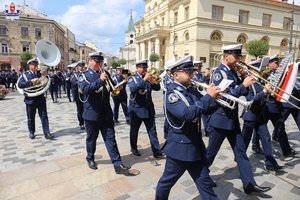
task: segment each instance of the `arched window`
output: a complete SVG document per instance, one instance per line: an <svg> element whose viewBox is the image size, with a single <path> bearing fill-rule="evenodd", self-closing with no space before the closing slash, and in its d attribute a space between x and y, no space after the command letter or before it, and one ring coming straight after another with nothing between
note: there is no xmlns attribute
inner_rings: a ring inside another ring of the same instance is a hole
<svg viewBox="0 0 300 200"><path fill-rule="evenodd" d="M268 36L264 36L261 40L267 43L268 44L269 44L269 40L270 40Z"/></svg>
<svg viewBox="0 0 300 200"><path fill-rule="evenodd" d="M222 39L221 33L217 31L214 31L211 35L210 39L213 41L221 41Z"/></svg>
<svg viewBox="0 0 300 200"><path fill-rule="evenodd" d="M185 40L185 41L189 41L189 33L187 31L184 36Z"/></svg>
<svg viewBox="0 0 300 200"><path fill-rule="evenodd" d="M283 48L287 48L288 46L288 38L287 40L286 38L282 40L280 44L280 47Z"/></svg>
<svg viewBox="0 0 300 200"><path fill-rule="evenodd" d="M245 44L247 41L247 36L244 34L240 34L237 39L237 42L243 44Z"/></svg>

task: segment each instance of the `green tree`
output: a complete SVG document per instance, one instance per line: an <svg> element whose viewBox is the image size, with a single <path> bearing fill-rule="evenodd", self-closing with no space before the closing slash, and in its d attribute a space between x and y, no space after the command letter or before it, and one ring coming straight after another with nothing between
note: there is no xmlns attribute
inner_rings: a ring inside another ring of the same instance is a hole
<svg viewBox="0 0 300 200"><path fill-rule="evenodd" d="M246 49L249 54L253 56L257 59L257 57L262 56L268 54L269 49L269 45L264 41L260 40L251 40L253 41L249 41L246 45Z"/></svg>
<svg viewBox="0 0 300 200"><path fill-rule="evenodd" d="M149 59L151 61L151 65L153 65L153 63L159 60L159 55L155 53L151 53Z"/></svg>
<svg viewBox="0 0 300 200"><path fill-rule="evenodd" d="M125 65L127 63L126 59L122 58L123 59L118 60L119 65Z"/></svg>
<svg viewBox="0 0 300 200"><path fill-rule="evenodd" d="M112 68L114 69L119 66L120 66L119 62L114 60L113 60L111 64Z"/></svg>
<svg viewBox="0 0 300 200"><path fill-rule="evenodd" d="M22 69L27 70L28 66L27 68L27 61L31 59L32 59L32 54L28 52L22 52L20 56L21 58L21 65Z"/></svg>

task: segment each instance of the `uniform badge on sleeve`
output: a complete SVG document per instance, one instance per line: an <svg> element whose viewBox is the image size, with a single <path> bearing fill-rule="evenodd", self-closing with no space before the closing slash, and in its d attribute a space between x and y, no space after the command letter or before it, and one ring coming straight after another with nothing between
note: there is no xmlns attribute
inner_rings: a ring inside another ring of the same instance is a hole
<svg viewBox="0 0 300 200"><path fill-rule="evenodd" d="M217 81L221 80L222 76L220 73L214 73L213 78L216 82Z"/></svg>
<svg viewBox="0 0 300 200"><path fill-rule="evenodd" d="M80 75L78 79L79 81L80 82L81 82L85 79L81 76Z"/></svg>
<svg viewBox="0 0 300 200"><path fill-rule="evenodd" d="M168 100L170 103L174 103L178 101L179 98L178 97L175 93L171 93L168 98Z"/></svg>
<svg viewBox="0 0 300 200"><path fill-rule="evenodd" d="M133 80L133 78L129 78L128 81L128 82L132 82Z"/></svg>

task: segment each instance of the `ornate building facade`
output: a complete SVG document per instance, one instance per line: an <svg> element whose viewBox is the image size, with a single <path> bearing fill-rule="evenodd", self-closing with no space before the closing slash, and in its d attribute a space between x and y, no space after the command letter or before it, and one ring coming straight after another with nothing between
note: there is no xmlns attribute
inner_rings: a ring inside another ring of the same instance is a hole
<svg viewBox="0 0 300 200"><path fill-rule="evenodd" d="M271 55L279 53L281 57L284 57L289 48L289 43L292 21L292 5L274 0L213 0L209 1L195 0L144 0L145 4L145 10L144 17L140 21L136 22L136 60L148 59L150 54L154 52L160 55L159 67L163 69L164 63L174 57L177 59L189 55L193 55L195 59L204 61L205 66L213 67L219 64L214 59L215 55L222 52L221 50L224 45L241 43L245 44L250 41L256 39L262 39L270 45L269 54ZM299 53L300 41L299 43L300 27L300 6L294 6L293 46L297 60L300 57ZM243 51L244 58L247 62L255 58L246 53L245 47Z"/></svg>

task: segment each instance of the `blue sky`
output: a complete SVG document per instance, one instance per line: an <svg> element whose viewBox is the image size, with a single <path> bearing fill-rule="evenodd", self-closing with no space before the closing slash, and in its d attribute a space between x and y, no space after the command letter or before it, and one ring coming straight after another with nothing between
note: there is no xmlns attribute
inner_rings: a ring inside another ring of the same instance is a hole
<svg viewBox="0 0 300 200"><path fill-rule="evenodd" d="M144 1L140 0L26 0L26 4L47 15L51 18L67 26L75 35L77 41L82 43L87 40L88 40L95 44L98 48L106 53L115 54L120 47L124 46L125 40L125 32L128 27L131 11L132 11L134 22L140 19L144 12ZM1 10L4 10L5 6L13 2L17 5L23 5L25 0L0 0L0 6Z"/></svg>
<svg viewBox="0 0 300 200"><path fill-rule="evenodd" d="M125 31L127 30L131 12L132 10L134 22L140 19L144 12L144 0L25 0L26 4L43 13L48 15L51 18L67 26L75 35L77 41L82 43L88 40L95 44L99 49L106 53L109 53L115 55L120 47L124 46L125 40ZM24 0L0 0L0 10L4 10L5 6L13 2L17 5L24 4ZM300 5L300 0L295 0L295 4ZM292 0L288 1L292 3Z"/></svg>

